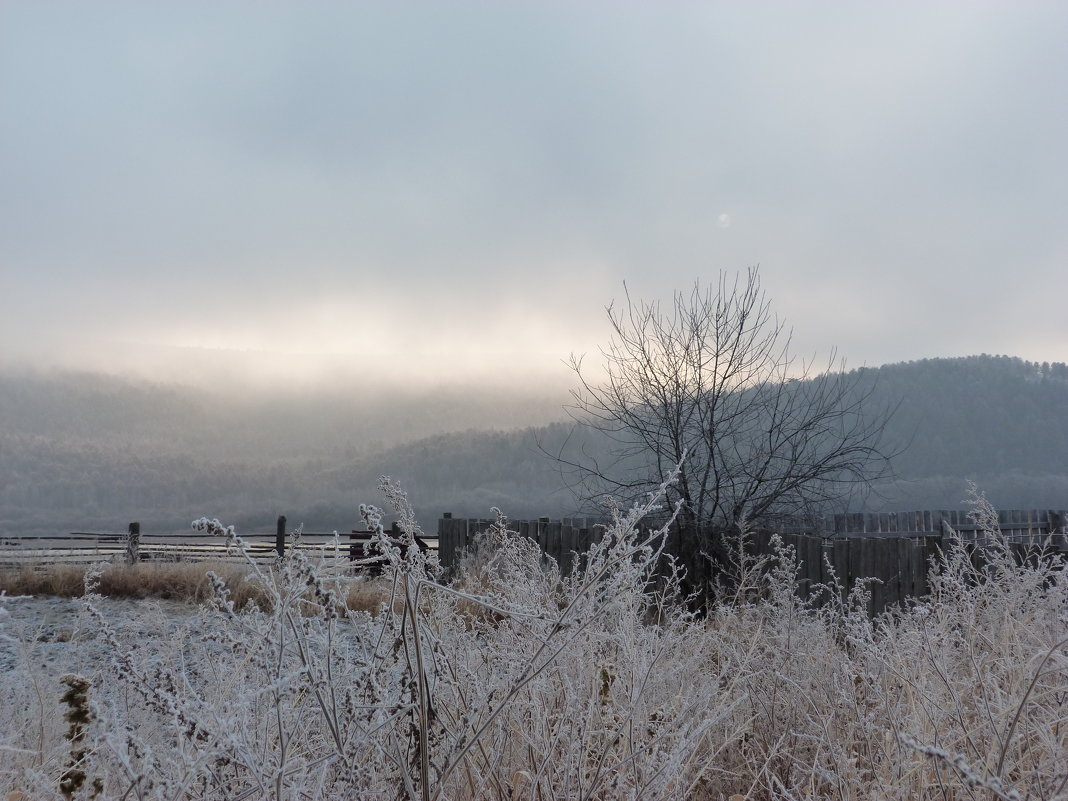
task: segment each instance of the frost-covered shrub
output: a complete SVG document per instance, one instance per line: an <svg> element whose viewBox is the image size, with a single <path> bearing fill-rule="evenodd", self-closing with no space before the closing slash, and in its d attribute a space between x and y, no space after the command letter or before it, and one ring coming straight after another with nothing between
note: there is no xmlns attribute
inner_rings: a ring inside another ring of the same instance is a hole
<svg viewBox="0 0 1068 801"><path fill-rule="evenodd" d="M295 549L268 569L249 564L263 588L262 602L239 609L217 578L211 605L152 638L130 636L100 613L90 593L84 622L107 645L107 665L83 665L90 710L75 750L65 735L60 685L46 687L35 669L37 644L6 628L13 665L0 687L0 791L14 798L63 799L63 777L85 775L72 797L149 799L714 799L1062 797L1068 780L1065 739L1068 728L1068 581L1057 563L1016 564L1008 550L995 548L981 571L957 542L931 574L932 596L873 621L867 615L863 584L845 601L830 587L826 606L800 600L795 591L796 556L783 546L772 563L742 571L734 594L700 618L691 615L661 551L665 530L644 531L641 521L658 499L622 512L579 567L564 575L499 515L480 554L447 583L433 557L410 547L404 559L382 529L379 509L360 508L388 558L387 593L376 610L352 610L346 602L353 579L337 571L336 551L312 558ZM407 537L419 533L406 497L388 480L381 485Z"/></svg>

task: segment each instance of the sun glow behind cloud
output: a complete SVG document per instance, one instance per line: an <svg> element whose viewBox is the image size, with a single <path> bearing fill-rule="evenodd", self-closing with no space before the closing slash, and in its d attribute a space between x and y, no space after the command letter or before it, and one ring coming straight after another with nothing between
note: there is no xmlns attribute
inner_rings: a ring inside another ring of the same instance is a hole
<svg viewBox="0 0 1068 801"><path fill-rule="evenodd" d="M531 298L501 291L500 297L463 296L462 292L412 295L396 290L282 300L273 297L260 308L247 304L230 309L218 298L173 309L153 309L148 315L135 309L114 316L87 336L71 339L61 331L43 335L25 349L25 360L44 366L140 374L156 379L210 385L227 380L258 385L291 382L296 386L360 381L413 385L535 382L563 387L571 380L564 362L572 351L593 351L605 336L604 314L589 313L573 296L558 297L547 285L527 293L544 295L531 311Z"/></svg>
<svg viewBox="0 0 1068 801"><path fill-rule="evenodd" d="M1059 177L1068 171L1068 58L1058 35L1068 18L1057 5L747 5L585 6L522 4L432 6L229 4L207 16L195 2L134 5L48 4L10 0L0 13L0 360L193 374L196 361L257 364L260 372L335 375L348 362L392 376L463 380L557 374L570 352L594 352L606 339L603 309L627 284L641 298L667 300L675 290L759 263L773 308L793 327L799 354L839 351L852 365L985 351L1053 361L1068 358L1062 298L1068 295L1068 198Z"/></svg>

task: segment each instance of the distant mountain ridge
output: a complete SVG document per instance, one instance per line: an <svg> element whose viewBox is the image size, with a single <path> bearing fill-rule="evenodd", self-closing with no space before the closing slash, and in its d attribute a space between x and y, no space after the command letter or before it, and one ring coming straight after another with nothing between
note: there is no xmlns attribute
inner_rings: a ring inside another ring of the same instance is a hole
<svg viewBox="0 0 1068 801"><path fill-rule="evenodd" d="M896 470L911 477L976 472L989 474L1013 470L1032 470L1068 473L1068 366L1058 363L1041 365L1009 357L985 355L952 359L931 359L858 371L865 375L873 374L882 397L902 399L888 434L909 448L897 459Z"/></svg>
<svg viewBox="0 0 1068 801"><path fill-rule="evenodd" d="M570 436L595 449L597 439L562 422L530 426L532 416L552 417L549 400L472 388L435 398L416 395L380 398L312 397L298 405L252 398L224 405L193 390L97 376L71 374L47 377L0 375L0 533L122 526L137 518L147 528L177 529L204 513L246 526L267 527L278 513L316 529L353 524L359 502L378 502L377 476L388 473L400 481L427 526L444 510L466 516L488 516L491 505L514 517L569 514L580 508L561 470L544 452L554 452ZM1037 364L1006 356L980 356L915 361L853 371L865 386L874 386L873 404L898 408L885 431L887 449L901 452L894 462L896 478L881 483L871 496L851 500L853 511L960 507L970 478L1001 508L1068 508L1068 365ZM432 433L434 425L453 428L451 433Z"/></svg>
<svg viewBox="0 0 1068 801"><path fill-rule="evenodd" d="M851 499L851 511L884 511L929 508L960 508L971 479L1003 508L1068 508L1068 365L1032 363L1017 358L984 355L971 357L930 359L854 370L863 387L873 387L872 408L896 408L885 430L884 450L899 454L893 459L894 478L880 482L868 496ZM577 501L559 486L568 478L541 451L554 452L567 436L577 436L566 423L514 432L464 432L403 445L382 454L375 465L432 491L448 488L441 501L485 516L486 509L465 501L477 486L479 494L503 500L503 509L531 509L529 515L574 511ZM372 465L353 465L349 474L358 483L367 482ZM531 496L555 488L539 508ZM582 446L595 447L596 439L586 435Z"/></svg>

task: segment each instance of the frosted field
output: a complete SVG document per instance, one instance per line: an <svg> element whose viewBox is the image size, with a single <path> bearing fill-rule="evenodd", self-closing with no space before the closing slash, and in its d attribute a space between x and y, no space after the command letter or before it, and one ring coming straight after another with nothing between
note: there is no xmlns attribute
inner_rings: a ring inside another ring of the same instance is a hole
<svg viewBox="0 0 1068 801"><path fill-rule="evenodd" d="M76 671L87 677L96 678L105 675L109 651L95 620L87 614L83 600L57 597L33 597L10 600L4 607L7 613L0 624L0 660L0 673L6 677L5 688L14 673L32 670L37 681L43 686L58 685L59 676ZM163 600L138 600L101 598L94 605L123 642L164 654L179 634L195 639L208 628L203 611L188 603Z"/></svg>
<svg viewBox="0 0 1068 801"><path fill-rule="evenodd" d="M642 508L621 520L593 551L587 571L561 577L532 544L498 526L450 584L442 583L431 560L393 556L391 602L374 614L344 608L345 587L301 555L262 572L264 610L230 611L220 582L214 607L93 599L95 612L80 611L80 601L12 601L1 622L0 797L7 799L124 798L149 799L663 799L1065 799L1068 782L1068 577L1059 563L1020 567L996 554L987 569L977 572L963 551L950 551L924 602L875 621L868 619L861 598L809 608L794 595L792 555L785 551L776 564L738 564L737 582L706 615L694 617L677 601L671 577L649 583L660 557L657 532L638 532Z"/></svg>

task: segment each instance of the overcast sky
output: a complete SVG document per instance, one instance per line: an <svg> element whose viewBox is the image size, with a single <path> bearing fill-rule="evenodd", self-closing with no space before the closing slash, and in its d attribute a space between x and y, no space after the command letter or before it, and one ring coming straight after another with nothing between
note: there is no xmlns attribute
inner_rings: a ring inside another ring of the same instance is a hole
<svg viewBox="0 0 1068 801"><path fill-rule="evenodd" d="M70 364L124 370L139 364L179 379L201 375L209 364L278 375L344 364L365 366L372 381L406 375L564 380L567 354L593 350L607 337L603 306L624 291L652 299L757 263L774 309L793 327L796 349L806 356L836 351L852 366L983 352L1068 362L1068 5L1061 3L707 4L565 3L65 3L4 1L0 6L0 344L4 363Z"/></svg>

